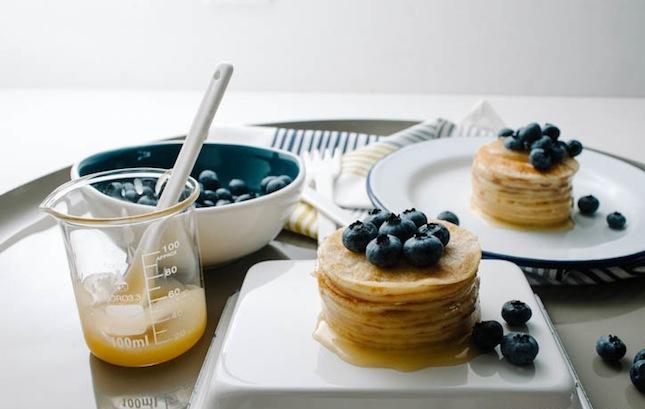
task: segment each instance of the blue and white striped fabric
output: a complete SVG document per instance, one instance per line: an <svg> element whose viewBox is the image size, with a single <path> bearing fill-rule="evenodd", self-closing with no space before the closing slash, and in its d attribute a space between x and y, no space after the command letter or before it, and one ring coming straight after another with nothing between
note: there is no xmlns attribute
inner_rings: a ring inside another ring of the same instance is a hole
<svg viewBox="0 0 645 409"><path fill-rule="evenodd" d="M441 119L436 120L424 122L388 137L370 134L338 131L312 130L301 130L282 128L277 128L272 136L271 147L284 149L299 155L310 151L340 148L343 153L343 170L340 179L345 178L341 185L345 187L347 193L365 189L365 179L371 166L383 157L397 149L410 144L443 137L468 136L490 136L492 131L475 126L456 126L451 122ZM581 268L521 266L532 286L555 285L587 285L607 283L630 278L645 277L645 255L616 265L600 267L592 266ZM316 211L301 202L286 227L290 231L316 238ZM357 219L365 215L365 210L344 206L354 213Z"/></svg>

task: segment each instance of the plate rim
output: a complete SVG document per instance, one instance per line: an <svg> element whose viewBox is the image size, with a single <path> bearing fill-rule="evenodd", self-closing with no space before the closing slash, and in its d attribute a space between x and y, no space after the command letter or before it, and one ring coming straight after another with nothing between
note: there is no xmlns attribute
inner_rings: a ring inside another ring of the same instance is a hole
<svg viewBox="0 0 645 409"><path fill-rule="evenodd" d="M645 258L645 250L630 254L617 257L578 260L546 259L514 256L495 252L487 251L482 249L482 257L485 259L496 259L509 261L524 267L541 268L553 268L576 267L580 268L589 267L606 267L624 263L641 258ZM393 156L403 151L416 147L420 144L428 144L439 141L456 140L460 138L471 139L482 138L494 140L497 137L491 136L474 136L472 137L438 138L412 144L396 150L380 159L369 169L366 179L366 189L368 197L373 206L390 211L375 194L372 187L373 183L373 172L376 167ZM622 158L591 148L584 148L609 159L618 161L640 172L645 172L645 170Z"/></svg>

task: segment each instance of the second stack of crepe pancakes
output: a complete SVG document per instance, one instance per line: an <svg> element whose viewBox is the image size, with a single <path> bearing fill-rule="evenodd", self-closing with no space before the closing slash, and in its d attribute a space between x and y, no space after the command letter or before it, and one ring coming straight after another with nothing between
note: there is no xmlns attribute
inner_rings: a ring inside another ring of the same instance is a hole
<svg viewBox="0 0 645 409"><path fill-rule="evenodd" d="M572 205L572 179L578 168L578 162L572 158L567 158L562 162L554 165L546 171L538 171L529 163L527 153L510 150L504 147L502 140L498 139L481 147L475 155L471 175L473 192L472 203L473 207L487 216L496 220L520 226L535 227L545 227L562 225L569 222Z"/></svg>
<svg viewBox="0 0 645 409"><path fill-rule="evenodd" d="M342 245L342 228L333 234L319 247L316 271L322 303L321 317L337 335L362 347L385 350L427 349L453 342L460 342L468 337L475 322L479 320L478 295L479 281L477 275L481 252L478 242L473 234L450 223L445 223L451 234L451 239L438 263L430 267L420 268L403 263L391 268L381 268L370 263L363 254L352 253Z"/></svg>

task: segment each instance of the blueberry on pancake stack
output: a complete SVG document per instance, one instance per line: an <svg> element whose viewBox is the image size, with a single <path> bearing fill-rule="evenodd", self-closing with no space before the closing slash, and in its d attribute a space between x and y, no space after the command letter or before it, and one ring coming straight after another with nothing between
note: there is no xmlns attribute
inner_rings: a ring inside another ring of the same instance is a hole
<svg viewBox="0 0 645 409"><path fill-rule="evenodd" d="M475 155L471 172L472 190L472 204L474 208L492 220L522 227L554 227L569 224L572 207L572 180L579 167L578 162L574 159L582 150L582 146L578 141L572 140L567 143L559 140L560 130L549 123L542 128L535 122L517 130L505 129L499 132L500 138L480 147Z"/></svg>
<svg viewBox="0 0 645 409"><path fill-rule="evenodd" d="M422 213L412 209L399 215L373 213L365 220L340 229L328 237L319 248L316 272L322 304L321 321L338 337L356 347L372 351L430 351L450 345L463 345L468 342L474 323L479 320L479 280L477 274L482 251L475 236L466 230L449 222L438 220L427 220ZM333 350L327 342L316 337L324 345Z"/></svg>

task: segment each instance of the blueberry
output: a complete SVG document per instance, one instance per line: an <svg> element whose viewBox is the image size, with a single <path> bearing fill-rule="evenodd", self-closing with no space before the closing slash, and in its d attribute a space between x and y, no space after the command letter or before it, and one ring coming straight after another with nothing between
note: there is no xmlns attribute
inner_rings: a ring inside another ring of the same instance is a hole
<svg viewBox="0 0 645 409"><path fill-rule="evenodd" d="M369 242L366 248L366 255L369 262L380 267L390 267L395 265L398 261L402 252L402 245L400 240L396 236L385 234L379 234L376 238Z"/></svg>
<svg viewBox="0 0 645 409"><path fill-rule="evenodd" d="M442 211L437 217L437 219L446 221L452 223L458 226L460 222L458 217L455 213L445 210L447 211Z"/></svg>
<svg viewBox="0 0 645 409"><path fill-rule="evenodd" d="M232 195L230 191L228 189L224 188L220 188L215 191L215 194L218 200L232 200Z"/></svg>
<svg viewBox="0 0 645 409"><path fill-rule="evenodd" d="M624 215L623 215L619 212L613 212L609 214L606 217L607 222L610 228L616 230L620 230L624 229L626 223L626 219Z"/></svg>
<svg viewBox="0 0 645 409"><path fill-rule="evenodd" d="M378 208L376 208L369 211L367 216L363 220L363 222L369 222L373 224L378 228L389 218L392 213L386 211Z"/></svg>
<svg viewBox="0 0 645 409"><path fill-rule="evenodd" d="M551 167L553 163L551 156L548 155L545 150L537 148L539 149L534 149L530 151L529 157L529 161L534 168L541 171L545 171Z"/></svg>
<svg viewBox="0 0 645 409"><path fill-rule="evenodd" d="M215 206L215 204L212 200L208 200L208 199L202 202L203 207L211 207Z"/></svg>
<svg viewBox="0 0 645 409"><path fill-rule="evenodd" d="M437 237L441 242L444 247L448 245L450 238L450 233L448 229L442 224L438 223L429 223L421 227L417 230L421 233L423 233Z"/></svg>
<svg viewBox="0 0 645 409"><path fill-rule="evenodd" d="M269 182L266 188L266 193L268 194L279 190L287 186L287 185L283 180L279 178L276 178Z"/></svg>
<svg viewBox="0 0 645 409"><path fill-rule="evenodd" d="M147 185L143 185L145 186L142 186L140 194L142 195L140 196L147 196L153 198L155 197L155 194L154 189Z"/></svg>
<svg viewBox="0 0 645 409"><path fill-rule="evenodd" d="M555 141L557 142L554 142L550 152L551 154L552 159L554 163L560 163L566 158L567 154L566 144L564 142L560 141Z"/></svg>
<svg viewBox="0 0 645 409"><path fill-rule="evenodd" d="M637 352L633 360L634 363L640 360L645 360L645 348Z"/></svg>
<svg viewBox="0 0 645 409"><path fill-rule="evenodd" d="M524 150L524 145L522 141L518 139L510 138L504 142L504 145L507 149L516 151L520 151Z"/></svg>
<svg viewBox="0 0 645 409"><path fill-rule="evenodd" d="M569 155L569 156L574 157L578 155L582 152L583 148L583 146L579 141L575 140L570 140L567 144L567 151Z"/></svg>
<svg viewBox="0 0 645 409"><path fill-rule="evenodd" d="M203 201L201 202L209 201L213 202L213 203L217 201L218 198L217 193L211 190L205 190L203 194L204 199L200 201Z"/></svg>
<svg viewBox="0 0 645 409"><path fill-rule="evenodd" d="M599 200L592 195L587 195L580 198L577 203L579 209L582 214L587 215L592 215L596 212L599 207Z"/></svg>
<svg viewBox="0 0 645 409"><path fill-rule="evenodd" d="M225 205L233 203L231 202L233 201L226 199L220 199L216 201L216 206L221 206Z"/></svg>
<svg viewBox="0 0 645 409"><path fill-rule="evenodd" d="M248 193L249 190L244 181L240 179L231 179L228 184L230 192L234 195L242 195L246 193Z"/></svg>
<svg viewBox="0 0 645 409"><path fill-rule="evenodd" d="M251 194L247 193L240 195L235 199L236 204L237 203L250 200L254 198L255 197Z"/></svg>
<svg viewBox="0 0 645 409"><path fill-rule="evenodd" d="M401 215L401 219L407 219L411 221L415 224L417 228L422 226L427 223L427 219L426 215L422 212L415 209L416 208L412 208L403 211Z"/></svg>
<svg viewBox="0 0 645 409"><path fill-rule="evenodd" d="M630 377L631 381L636 388L641 392L645 393L645 360L638 360L631 365L630 372Z"/></svg>
<svg viewBox="0 0 645 409"><path fill-rule="evenodd" d="M497 321L491 320L489 321L483 321L475 324L472 331L472 339L475 346L484 351L488 351L493 349L500 344L503 338L503 326Z"/></svg>
<svg viewBox="0 0 645 409"><path fill-rule="evenodd" d="M261 191L266 193L266 189L268 184L273 180L277 178L276 176L267 176L263 178L260 184L260 187Z"/></svg>
<svg viewBox="0 0 645 409"><path fill-rule="evenodd" d="M214 171L210 170L203 170L198 177L198 181L208 190L215 190L220 187L220 183L217 175Z"/></svg>
<svg viewBox="0 0 645 409"><path fill-rule="evenodd" d="M536 141L542 137L542 131L538 123L532 123L520 129L518 136L519 140L527 146L529 146Z"/></svg>
<svg viewBox="0 0 645 409"><path fill-rule="evenodd" d="M498 137L509 137L513 135L514 131L513 129L507 128L502 128L502 129L498 131Z"/></svg>
<svg viewBox="0 0 645 409"><path fill-rule="evenodd" d="M377 229L372 223L364 223L360 221L355 221L343 230L342 237L342 243L349 251L360 253L364 252L369 242L373 240L378 235Z"/></svg>
<svg viewBox="0 0 645 409"><path fill-rule="evenodd" d="M407 219L403 219L399 217L400 216L391 213L387 220L380 226L379 230L379 234L392 235L396 236L402 243L413 235L417 230L416 225L411 221Z"/></svg>
<svg viewBox="0 0 645 409"><path fill-rule="evenodd" d="M185 187L182 192L180 196L179 200L182 201L186 199L191 195L192 191L192 189L188 187Z"/></svg>
<svg viewBox="0 0 645 409"><path fill-rule="evenodd" d="M138 204L151 206L155 206L157 205L157 201L155 198L148 196L141 196L137 201Z"/></svg>
<svg viewBox="0 0 645 409"><path fill-rule="evenodd" d="M123 190L123 198L128 201L131 202L137 202L139 196L134 189L131 189L127 190Z"/></svg>
<svg viewBox="0 0 645 409"><path fill-rule="evenodd" d="M543 136L531 145L531 150L536 149L542 149L546 152L548 152L553 148L554 144L551 138L547 136Z"/></svg>
<svg viewBox="0 0 645 409"><path fill-rule="evenodd" d="M424 267L436 264L443 254L443 246L440 240L434 236L430 236L424 233L420 233L416 232L412 237L405 241L403 248L403 254L408 263L417 267Z"/></svg>
<svg viewBox="0 0 645 409"><path fill-rule="evenodd" d="M526 365L533 362L539 351L539 347L535 338L528 334L512 332L503 337L501 343L501 351L506 360L515 365Z"/></svg>
<svg viewBox="0 0 645 409"><path fill-rule="evenodd" d="M596 342L596 351L601 358L605 361L610 362L616 362L625 356L626 352L626 346L620 338L616 336L612 335L605 336L603 335L598 338Z"/></svg>
<svg viewBox="0 0 645 409"><path fill-rule="evenodd" d="M501 314L504 319L509 325L514 326L518 326L523 325L532 317L532 312L529 306L523 302L518 300L513 300L505 303L502 307Z"/></svg>
<svg viewBox="0 0 645 409"><path fill-rule="evenodd" d="M116 182L111 182L107 187L106 192L109 196L117 198L121 198L122 188L123 190L123 184L120 182L114 181Z"/></svg>
<svg viewBox="0 0 645 409"><path fill-rule="evenodd" d="M277 177L282 180L287 185L293 182L292 178L287 175L281 175Z"/></svg>
<svg viewBox="0 0 645 409"><path fill-rule="evenodd" d="M542 134L548 136L551 140L555 142L559 137L560 135L560 129L556 126L552 124L546 123L543 129L542 130Z"/></svg>

